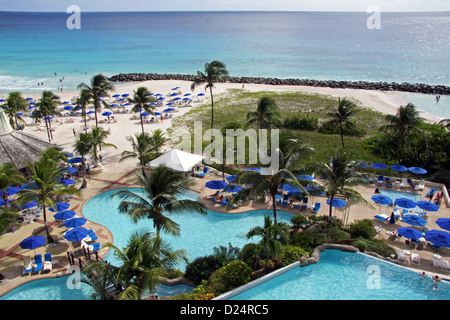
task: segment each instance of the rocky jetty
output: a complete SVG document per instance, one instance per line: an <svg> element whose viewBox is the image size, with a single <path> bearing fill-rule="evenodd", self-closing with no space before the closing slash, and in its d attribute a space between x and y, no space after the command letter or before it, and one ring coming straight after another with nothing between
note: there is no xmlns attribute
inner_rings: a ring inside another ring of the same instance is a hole
<svg viewBox="0 0 450 320"><path fill-rule="evenodd" d="M301 86L323 87L336 88L361 89L370 90L393 91L413 92L426 94L445 95L450 95L450 87L442 85L432 85L417 83L409 83L379 82L357 81L314 80L306 79L286 79L274 78L252 77L232 77L228 76L223 78L221 82L248 84L284 85ZM111 77L108 79L113 82L133 82L153 80L174 80L193 81L197 75L173 74L132 73L123 74L122 73Z"/></svg>

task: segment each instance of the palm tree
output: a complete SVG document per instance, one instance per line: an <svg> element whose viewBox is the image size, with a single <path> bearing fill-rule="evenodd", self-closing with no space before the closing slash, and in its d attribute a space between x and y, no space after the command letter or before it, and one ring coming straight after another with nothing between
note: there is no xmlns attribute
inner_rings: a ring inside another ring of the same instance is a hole
<svg viewBox="0 0 450 320"><path fill-rule="evenodd" d="M89 91L85 89L83 89L80 91L80 95L76 100L77 105L81 107L82 112L82 116L84 120L85 128L87 128L86 109L87 106L90 100L90 98L91 96Z"/></svg>
<svg viewBox="0 0 450 320"><path fill-rule="evenodd" d="M104 107L109 107L107 103L100 98L103 96L109 96L108 92L114 89L113 85L110 82L107 77L101 74L99 74L92 77L91 80L90 85L83 83L79 84L77 88L81 90L85 90L90 93L85 95L89 96L89 100L92 100L94 104L96 127L98 127L98 121L97 112L100 112L101 108L100 101L101 101Z"/></svg>
<svg viewBox="0 0 450 320"><path fill-rule="evenodd" d="M41 99L36 103L36 107L32 114L33 117L38 121L40 119L44 119L48 135L49 141L50 143L53 138L51 127L50 117L57 113L57 107L59 103L57 99L59 98L56 95L49 91L43 91Z"/></svg>
<svg viewBox="0 0 450 320"><path fill-rule="evenodd" d="M114 193L112 197L118 196L120 199L124 199L119 206L119 211L127 214L132 217L135 222L145 218L153 220L153 224L156 230L156 236L159 240L161 230L169 234L178 235L180 231L179 225L168 217L172 214L182 213L187 210L197 212L201 214L206 214L207 212L204 205L196 201L186 199L180 200L176 198L183 190L191 185L192 181L188 178L186 178L184 173L178 172L164 166L160 166L151 171L150 176L144 176L137 172L138 182L142 187L144 191L144 196L139 195L127 190Z"/></svg>
<svg viewBox="0 0 450 320"><path fill-rule="evenodd" d="M5 207L0 207L0 234L2 234L6 232L12 223L16 222L17 216L15 213L11 213L9 208Z"/></svg>
<svg viewBox="0 0 450 320"><path fill-rule="evenodd" d="M305 145L298 140L294 138L289 134L281 134L280 138L278 154L279 158L279 168L277 172L273 172L269 174L251 170L239 173L235 181L240 184L249 185L234 196L230 202L230 205L234 204L242 198L256 199L259 200L267 195L271 198L274 220L277 224L277 219L276 196L280 187L285 183L295 188L300 188L303 192L308 193L303 185L295 176L292 171L300 159L304 158L312 153L313 149Z"/></svg>
<svg viewBox="0 0 450 320"><path fill-rule="evenodd" d="M389 123L379 128L380 131L391 132L397 134L398 138L399 162L400 164L404 158L404 154L407 134L414 131L418 131L418 126L423 120L413 104L409 103L405 106L400 106L397 111L396 115L386 115L385 119Z"/></svg>
<svg viewBox="0 0 450 320"><path fill-rule="evenodd" d="M157 129L153 131L151 136L150 137L150 142L152 146L152 150L155 151L157 158L159 155L159 151L164 145L167 141L167 139L164 135L164 131L161 130L161 129Z"/></svg>
<svg viewBox="0 0 450 320"><path fill-rule="evenodd" d="M191 85L192 92L198 85L206 84L205 90L209 88L210 92L211 100L211 129L213 129L214 115L214 102L212 90L214 88L214 84L220 81L223 77L228 75L228 71L226 70L226 66L221 62L216 60L205 64L204 72L198 71L197 76L194 81ZM213 142L213 135L211 135L211 142Z"/></svg>
<svg viewBox="0 0 450 320"><path fill-rule="evenodd" d="M149 90L145 87L140 87L134 91L134 95L133 98L128 98L129 102L134 104L134 107L132 109L133 112L138 112L139 110L140 115L140 119L141 123L142 133L144 133L143 119L142 115L142 111L149 112L147 113L154 114L153 111L156 108L150 104L151 102L155 101L154 97L151 96Z"/></svg>
<svg viewBox="0 0 450 320"><path fill-rule="evenodd" d="M116 148L118 147L113 144L104 142L105 139L109 136L110 132L108 129L108 131L100 127L95 127L91 129L90 137L91 135L92 150L92 154L95 161L96 165L98 164L98 153L97 149L98 147L101 152L103 146L104 147L112 147L118 149Z"/></svg>
<svg viewBox="0 0 450 320"><path fill-rule="evenodd" d="M18 126L18 121L25 123L25 122L20 116L18 113L23 112L27 110L28 103L26 99L24 99L20 93L21 92L11 92L6 99L5 105L8 107L4 108L5 113L9 116L11 126L17 128Z"/></svg>
<svg viewBox="0 0 450 320"><path fill-rule="evenodd" d="M116 281L119 268L108 263L104 261L100 261L88 260L88 264L82 271L86 277L81 277L81 282L85 283L91 286L93 290L92 297L95 300L110 300L115 297L113 295L112 297L111 286L114 285L118 288L120 288Z"/></svg>
<svg viewBox="0 0 450 320"><path fill-rule="evenodd" d="M344 147L344 140L343 136L344 128L351 129L355 128L356 124L350 120L359 110L356 106L355 103L345 98L342 99L338 98L338 104L337 108L333 111L328 113L328 116L332 117L331 123L334 125L339 126L339 131L340 131L342 147Z"/></svg>
<svg viewBox="0 0 450 320"><path fill-rule="evenodd" d="M23 175L19 173L17 169L12 163L8 162L9 163L3 163L0 167L0 189L2 192L2 197L5 203L5 207L8 207L6 189L15 185L24 183L26 181Z"/></svg>
<svg viewBox="0 0 450 320"><path fill-rule="evenodd" d="M330 198L329 221L331 224L332 216L332 205L334 198L338 195L344 196L346 199L354 201L358 203L373 207L361 194L351 187L361 184L366 182L365 175L360 173L360 162L350 160L350 156L341 149L337 149L329 163L321 163L317 165L317 173L329 182L324 186L326 194Z"/></svg>
<svg viewBox="0 0 450 320"><path fill-rule="evenodd" d="M125 138L131 143L133 147L133 151L128 151L126 150L122 152L119 162L131 158L138 158L140 164L142 169L142 175L146 176L144 168L146 164L152 160L152 156L153 146L151 140L151 138L148 133L137 133L133 136L129 136Z"/></svg>
<svg viewBox="0 0 450 320"><path fill-rule="evenodd" d="M69 195L79 195L80 191L74 187L66 186L60 182L63 176L64 172L58 167L56 162L51 159L48 155L43 154L39 161L33 164L28 164L27 169L30 175L30 185L34 186L29 189L23 189L17 194L19 195L18 202L21 206L32 201L37 201L37 206L42 206L43 212L44 224L47 236L48 243L53 243L54 241L51 236L48 228L46 216L46 208L51 207L56 209L55 202L58 197Z"/></svg>
<svg viewBox="0 0 450 320"><path fill-rule="evenodd" d="M93 149L92 136L88 133L80 133L76 139L75 143L74 143L73 147L76 153L77 154L81 157L81 161L83 177L83 181L81 186L80 189L86 188L87 184L86 179L86 165L85 156L89 154Z"/></svg>
<svg viewBox="0 0 450 320"><path fill-rule="evenodd" d="M255 125L260 129L269 129L275 127L274 122L280 115L278 108L274 100L268 97L264 97L259 100L256 111L251 111L247 113L247 119L246 126Z"/></svg>
<svg viewBox="0 0 450 320"><path fill-rule="evenodd" d="M289 237L289 229L288 224L283 222L277 223L273 223L272 219L268 216L264 216L264 227L257 226L252 228L247 234L248 239L255 237L255 236L260 237L260 250L262 250L267 261L272 258L278 257L281 252L282 245L288 241Z"/></svg>

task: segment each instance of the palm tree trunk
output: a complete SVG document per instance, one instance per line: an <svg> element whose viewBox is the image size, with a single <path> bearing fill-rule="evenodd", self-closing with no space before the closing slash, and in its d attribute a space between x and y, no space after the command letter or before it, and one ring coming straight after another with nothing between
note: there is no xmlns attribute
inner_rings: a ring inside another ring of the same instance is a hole
<svg viewBox="0 0 450 320"><path fill-rule="evenodd" d="M83 178L83 181L81 187L80 185L80 189L83 189L87 187L86 174L86 165L84 159L84 155L81 155L82 161Z"/></svg>
<svg viewBox="0 0 450 320"><path fill-rule="evenodd" d="M213 143L213 133L212 133L214 117L214 102L212 90L212 86L210 86L211 105L211 143Z"/></svg>
<svg viewBox="0 0 450 320"><path fill-rule="evenodd" d="M49 127L47 122L47 118L46 120L44 116L44 119L46 126L48 137L50 143L51 141L51 139L49 131Z"/></svg>
<svg viewBox="0 0 450 320"><path fill-rule="evenodd" d="M43 205L43 213L44 223L47 239L47 241L49 244L54 242L53 238L52 238L48 229L47 221L46 216L46 207L47 206Z"/></svg>
<svg viewBox="0 0 450 320"><path fill-rule="evenodd" d="M342 123L340 123L340 130L341 140L342 146L344 149L344 143L343 132Z"/></svg>
<svg viewBox="0 0 450 320"><path fill-rule="evenodd" d="M272 193L272 204L273 210L274 222L276 225L277 221L277 216L276 199L276 194Z"/></svg>
<svg viewBox="0 0 450 320"><path fill-rule="evenodd" d="M144 133L144 129L143 122L142 113L140 110L140 119L141 123L142 133Z"/></svg>
<svg viewBox="0 0 450 320"><path fill-rule="evenodd" d="M332 210L333 206L332 205L334 197L334 195L331 195L330 199L329 212L329 223L331 223L332 219Z"/></svg>

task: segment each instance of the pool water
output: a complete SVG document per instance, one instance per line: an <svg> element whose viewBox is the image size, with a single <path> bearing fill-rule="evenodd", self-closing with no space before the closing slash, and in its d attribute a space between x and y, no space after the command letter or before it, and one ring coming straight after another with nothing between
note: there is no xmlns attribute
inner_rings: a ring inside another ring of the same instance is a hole
<svg viewBox="0 0 450 320"><path fill-rule="evenodd" d="M220 213L209 210L207 216L187 210L181 213L170 215L170 218L179 224L181 229L180 235L176 236L161 233L162 239L170 243L173 249L183 249L187 251L189 261L193 261L195 258L212 254L214 247L227 246L230 242L232 246L242 248L245 244L259 240L257 239L247 239L246 235L250 229L256 226L263 226L265 215L273 216L272 210L256 210L248 212L231 214L225 213ZM150 231L154 233L153 220L147 219L139 220L136 224L126 213L120 213L117 208L122 200L118 197L110 197L116 192L122 189L105 192L94 197L85 203L82 210L85 217L106 227L112 232L115 246L122 248L126 246L130 235L137 231ZM290 219L295 215L280 210L277 214L277 220L290 223ZM185 199L198 200L198 192L187 191L178 198ZM106 258L111 264L117 265L121 264L111 252ZM140 195L144 194L143 190L138 188L129 188L132 192ZM182 264L178 268L183 271L186 266Z"/></svg>
<svg viewBox="0 0 450 320"><path fill-rule="evenodd" d="M416 202L420 201L420 195L412 193L398 191L381 189L383 190L380 190L380 194L387 196L393 200L395 202L396 199L401 198L406 198ZM408 210L419 211L423 211L418 207L414 208Z"/></svg>
<svg viewBox="0 0 450 320"><path fill-rule="evenodd" d="M420 277L419 273L360 253L350 253L337 250L326 250L321 252L319 262L305 267L297 267L231 298L231 300L450 300L450 283L444 280L440 281L436 289L433 289L433 280L429 276L424 279Z"/></svg>

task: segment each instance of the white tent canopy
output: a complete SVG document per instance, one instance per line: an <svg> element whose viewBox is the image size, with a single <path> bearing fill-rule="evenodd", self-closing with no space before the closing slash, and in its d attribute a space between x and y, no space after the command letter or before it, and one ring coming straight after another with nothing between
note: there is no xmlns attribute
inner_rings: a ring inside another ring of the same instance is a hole
<svg viewBox="0 0 450 320"><path fill-rule="evenodd" d="M155 168L163 165L172 169L176 171L186 172L192 169L196 165L201 162L204 157L179 150L174 149L165 153L157 158L153 160L149 164L151 168Z"/></svg>

